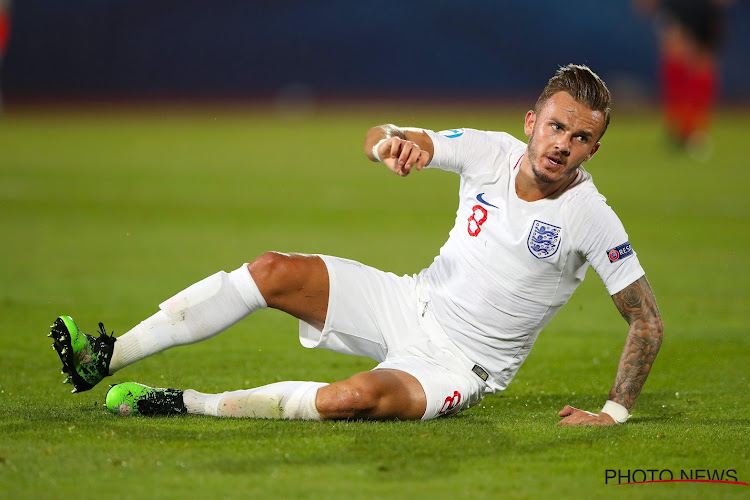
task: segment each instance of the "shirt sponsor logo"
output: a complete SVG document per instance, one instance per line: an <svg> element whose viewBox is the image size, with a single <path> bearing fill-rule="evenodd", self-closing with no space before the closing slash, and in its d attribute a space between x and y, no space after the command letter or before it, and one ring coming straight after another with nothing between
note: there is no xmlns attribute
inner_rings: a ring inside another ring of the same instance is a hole
<svg viewBox="0 0 750 500"><path fill-rule="evenodd" d="M541 221L535 220L532 225L527 242L528 248L532 255L539 259L543 259L548 258L555 254L559 248L561 240L561 228L557 226Z"/></svg>
<svg viewBox="0 0 750 500"><path fill-rule="evenodd" d="M611 264L625 258L633 254L633 249L628 241L620 245L611 249L607 250L607 255Z"/></svg>
<svg viewBox="0 0 750 500"><path fill-rule="evenodd" d="M464 134L464 129L462 128L458 128L460 129L451 129L445 130L438 132L439 134L451 139L459 137Z"/></svg>

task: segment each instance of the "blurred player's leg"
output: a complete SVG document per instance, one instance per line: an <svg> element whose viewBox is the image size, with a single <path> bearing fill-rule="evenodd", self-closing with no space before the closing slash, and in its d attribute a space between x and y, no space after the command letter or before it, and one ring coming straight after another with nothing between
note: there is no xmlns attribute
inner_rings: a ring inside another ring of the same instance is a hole
<svg viewBox="0 0 750 500"><path fill-rule="evenodd" d="M687 88L688 66L681 56L666 51L662 54L661 65L661 96L664 107L664 113L667 130L671 138L678 144L684 142L685 137L683 123L685 115L690 104L687 100Z"/></svg>
<svg viewBox="0 0 750 500"><path fill-rule="evenodd" d="M695 153L705 148L710 116L717 89L717 54L723 32L723 11L719 2L706 0L671 0L662 2L661 45L661 91L664 107L667 131L676 144Z"/></svg>
<svg viewBox="0 0 750 500"><path fill-rule="evenodd" d="M10 21L9 8L10 0L0 0L0 72L2 69L2 64L4 55L10 35ZM0 86L0 115L3 111L3 100L2 89Z"/></svg>
<svg viewBox="0 0 750 500"><path fill-rule="evenodd" d="M716 72L713 61L707 59L705 63L700 65L696 64L690 76L690 94L687 99L692 105L692 112L686 120L686 126L684 132L689 141L699 144L703 141L708 132L711 111L715 98L717 82Z"/></svg>

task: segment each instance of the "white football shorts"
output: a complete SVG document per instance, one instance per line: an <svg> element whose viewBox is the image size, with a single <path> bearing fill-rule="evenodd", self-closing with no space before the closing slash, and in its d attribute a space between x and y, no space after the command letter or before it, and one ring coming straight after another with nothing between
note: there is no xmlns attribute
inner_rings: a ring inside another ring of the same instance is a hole
<svg viewBox="0 0 750 500"><path fill-rule="evenodd" d="M341 353L370 357L380 363L374 369L395 369L411 374L421 383L427 399L427 405L423 420L452 415L469 408L481 401L485 393L486 383L471 369L475 366L446 335L430 311L429 297L420 285L417 277L399 276L370 267L355 261L320 254L327 267L330 284L329 304L324 327L322 331L300 320L300 343L307 348L322 348Z"/></svg>

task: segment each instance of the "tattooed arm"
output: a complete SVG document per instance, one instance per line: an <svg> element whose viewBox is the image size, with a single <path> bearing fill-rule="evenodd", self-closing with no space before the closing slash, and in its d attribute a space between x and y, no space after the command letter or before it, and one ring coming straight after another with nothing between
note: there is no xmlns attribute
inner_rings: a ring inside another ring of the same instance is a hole
<svg viewBox="0 0 750 500"><path fill-rule="evenodd" d="M616 378L608 398L626 407L630 411L633 407L647 378L662 342L663 332L663 327L660 313L650 286L645 275L612 297L614 302L623 317L629 323L630 328L619 364Z"/></svg>
<svg viewBox="0 0 750 500"><path fill-rule="evenodd" d="M645 275L611 297L622 316L631 325L620 360L615 381L609 395L608 399L625 407L628 411L632 410L651 369L662 342L663 328L661 317L651 288ZM594 414L566 406L559 414L563 419L557 424L562 425L610 425L615 423L611 416L605 413Z"/></svg>

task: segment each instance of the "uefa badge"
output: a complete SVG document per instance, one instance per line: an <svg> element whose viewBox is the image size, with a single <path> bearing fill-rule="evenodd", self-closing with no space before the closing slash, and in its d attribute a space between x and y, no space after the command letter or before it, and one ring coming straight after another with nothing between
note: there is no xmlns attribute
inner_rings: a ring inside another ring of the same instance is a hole
<svg viewBox="0 0 750 500"><path fill-rule="evenodd" d="M465 131L463 128L453 129L443 130L437 133L444 136L450 139L457 138L463 135Z"/></svg>
<svg viewBox="0 0 750 500"><path fill-rule="evenodd" d="M634 254L632 247L628 240L622 244L610 249L606 252L609 259L610 263L614 263L627 257Z"/></svg>
<svg viewBox="0 0 750 500"><path fill-rule="evenodd" d="M561 228L539 220L535 220L532 226L527 242L528 248L532 255L539 259L543 259L548 258L555 254L559 248L561 240Z"/></svg>

